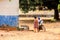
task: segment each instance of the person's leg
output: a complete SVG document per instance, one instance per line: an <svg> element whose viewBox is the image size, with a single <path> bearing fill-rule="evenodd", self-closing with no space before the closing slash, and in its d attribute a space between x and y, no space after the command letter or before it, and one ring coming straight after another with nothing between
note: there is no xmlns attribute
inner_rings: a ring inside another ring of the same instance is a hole
<svg viewBox="0 0 60 40"><path fill-rule="evenodd" d="M38 29L36 27L36 32L38 32Z"/></svg>
<svg viewBox="0 0 60 40"><path fill-rule="evenodd" d="M42 30L42 28L40 24L38 29L40 30L38 31Z"/></svg>
<svg viewBox="0 0 60 40"><path fill-rule="evenodd" d="M34 32L38 32L38 28L34 28Z"/></svg>
<svg viewBox="0 0 60 40"><path fill-rule="evenodd" d="M37 32L39 32L39 28L37 26L36 31Z"/></svg>
<svg viewBox="0 0 60 40"><path fill-rule="evenodd" d="M40 26L39 24L38 31L40 31Z"/></svg>
<svg viewBox="0 0 60 40"><path fill-rule="evenodd" d="M46 29L43 25L42 27L42 28L45 33Z"/></svg>
<svg viewBox="0 0 60 40"><path fill-rule="evenodd" d="M34 28L34 32L36 32L36 28Z"/></svg>

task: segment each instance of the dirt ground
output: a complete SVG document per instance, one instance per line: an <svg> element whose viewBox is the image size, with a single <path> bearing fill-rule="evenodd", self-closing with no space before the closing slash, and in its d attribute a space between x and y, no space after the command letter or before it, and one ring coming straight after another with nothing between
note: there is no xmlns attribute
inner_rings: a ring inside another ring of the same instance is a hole
<svg viewBox="0 0 60 40"><path fill-rule="evenodd" d="M0 40L60 40L60 22L55 22L51 23L47 22L48 23L44 23L44 25L46 29L45 33L44 31L40 31L36 33L33 31L8 31L10 32L0 30ZM31 22L25 22L25 24L29 26L30 30L33 29L33 23ZM24 23L20 22L20 25ZM28 25L28 23L29 23L29 24Z"/></svg>

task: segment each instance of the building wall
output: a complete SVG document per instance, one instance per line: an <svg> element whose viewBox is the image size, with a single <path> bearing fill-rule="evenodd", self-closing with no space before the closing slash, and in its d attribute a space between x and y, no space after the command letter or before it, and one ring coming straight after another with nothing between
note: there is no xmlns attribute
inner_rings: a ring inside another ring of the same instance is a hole
<svg viewBox="0 0 60 40"><path fill-rule="evenodd" d="M11 26L18 26L18 21L19 9L19 0L1 0L0 3L0 26L4 24Z"/></svg>

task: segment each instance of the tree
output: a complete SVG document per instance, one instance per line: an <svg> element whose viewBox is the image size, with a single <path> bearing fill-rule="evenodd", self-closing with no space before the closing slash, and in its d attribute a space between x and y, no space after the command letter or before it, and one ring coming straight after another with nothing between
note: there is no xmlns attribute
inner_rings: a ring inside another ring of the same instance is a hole
<svg viewBox="0 0 60 40"><path fill-rule="evenodd" d="M59 18L58 7L59 0L44 0L46 1L43 0L44 6L47 6L50 10L53 9L54 9L54 19L59 20Z"/></svg>
<svg viewBox="0 0 60 40"><path fill-rule="evenodd" d="M37 5L40 11L42 8L40 7L44 6L47 6L48 8L48 9L52 10L50 9L54 9L54 19L58 20L59 18L58 8L58 4L60 1L60 0L21 0L19 1L20 7L24 12L29 12L27 11L34 10L32 11L36 10Z"/></svg>
<svg viewBox="0 0 60 40"><path fill-rule="evenodd" d="M29 4L30 2L29 6L29 10L34 10L32 11L36 10L36 1L34 0L29 0Z"/></svg>
<svg viewBox="0 0 60 40"><path fill-rule="evenodd" d="M42 1L40 0L19 0L19 6L20 4L19 8L24 12L27 12L31 10L35 11L37 6L39 6L40 7L42 3Z"/></svg>
<svg viewBox="0 0 60 40"><path fill-rule="evenodd" d="M19 7L24 13L28 12L29 9L27 0L19 0Z"/></svg>

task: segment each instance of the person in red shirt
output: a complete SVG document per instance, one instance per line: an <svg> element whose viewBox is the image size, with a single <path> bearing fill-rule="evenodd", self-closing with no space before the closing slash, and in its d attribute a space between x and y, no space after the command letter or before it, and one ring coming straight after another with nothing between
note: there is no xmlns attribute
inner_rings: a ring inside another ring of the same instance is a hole
<svg viewBox="0 0 60 40"><path fill-rule="evenodd" d="M38 23L38 18L36 17L34 17L34 32L38 32L38 26L39 28Z"/></svg>

